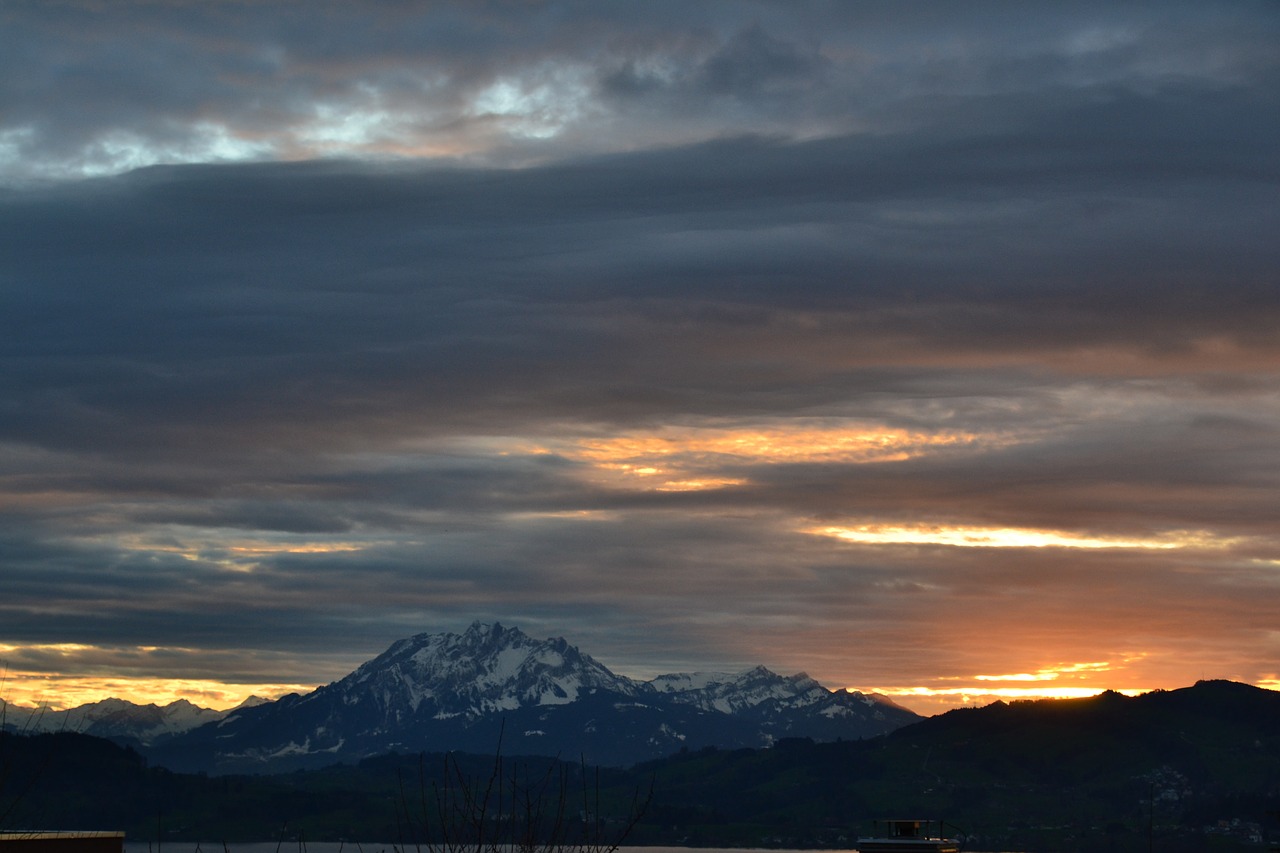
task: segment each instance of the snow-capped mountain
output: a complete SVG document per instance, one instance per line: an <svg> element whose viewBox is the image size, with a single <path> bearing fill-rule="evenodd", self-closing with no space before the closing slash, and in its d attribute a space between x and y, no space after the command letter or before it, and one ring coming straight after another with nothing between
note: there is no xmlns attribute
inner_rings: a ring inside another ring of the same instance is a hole
<svg viewBox="0 0 1280 853"><path fill-rule="evenodd" d="M388 650L340 680L309 693L235 711L220 720L175 737L151 752L155 761L174 768L222 772L283 770L355 760L390 751L414 753L453 750L486 753L559 755L607 765L626 765L670 754L683 748L765 746L780 738L854 739L879 735L921 718L880 697L828 690L806 675L780 676L761 666L739 674L675 674L644 682L620 676L560 638L534 640L515 628L474 622L464 633L420 634L394 643Z"/></svg>
<svg viewBox="0 0 1280 853"><path fill-rule="evenodd" d="M884 697L857 692L829 690L804 673L781 677L761 665L741 673L698 673L663 675L650 682L652 687L675 701L753 721L773 737L809 737L819 740L849 739L851 728L865 729L854 737L864 737L880 723L884 726L873 734L885 733L917 717Z"/></svg>
<svg viewBox="0 0 1280 853"><path fill-rule="evenodd" d="M3 706L6 728L29 733L71 731L106 738L131 745L152 746L171 737L225 717L231 710L221 711L200 707L182 698L163 707L155 704L141 705L117 698L111 698L68 709L26 708L14 705ZM237 708L249 707L267 701L251 696Z"/></svg>
<svg viewBox="0 0 1280 853"><path fill-rule="evenodd" d="M470 719L529 706L568 704L597 689L633 696L640 690L635 682L617 675L560 638L536 641L515 628L475 623L463 634L420 634L400 641L334 685L345 694L377 703L388 714L415 715L426 712L438 720L458 716Z"/></svg>
<svg viewBox="0 0 1280 853"><path fill-rule="evenodd" d="M739 713L767 702L781 703L789 707L803 707L824 701L834 694L803 672L789 677L777 675L761 665L744 672L736 674L716 673L684 673L660 676L649 683L655 690L670 695L674 700L729 714Z"/></svg>

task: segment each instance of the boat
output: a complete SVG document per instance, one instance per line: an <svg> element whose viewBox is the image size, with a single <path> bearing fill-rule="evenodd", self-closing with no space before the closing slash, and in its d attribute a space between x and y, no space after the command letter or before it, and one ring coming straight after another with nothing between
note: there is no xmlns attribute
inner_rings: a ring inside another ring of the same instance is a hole
<svg viewBox="0 0 1280 853"><path fill-rule="evenodd" d="M859 853L959 853L960 843L958 839L941 836L943 825L941 821L910 819L875 820L876 835L858 838L856 846ZM929 834L936 825L938 835Z"/></svg>
<svg viewBox="0 0 1280 853"><path fill-rule="evenodd" d="M121 831L34 831L0 831L0 853L123 853L125 833Z"/></svg>

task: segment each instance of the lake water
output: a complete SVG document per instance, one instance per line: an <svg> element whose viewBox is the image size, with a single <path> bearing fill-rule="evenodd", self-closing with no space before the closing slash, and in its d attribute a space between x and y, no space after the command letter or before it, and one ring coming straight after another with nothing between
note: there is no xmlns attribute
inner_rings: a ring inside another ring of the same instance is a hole
<svg viewBox="0 0 1280 853"><path fill-rule="evenodd" d="M280 842L229 842L224 850L222 842L203 842L177 841L167 842L158 848L154 842L130 842L126 838L125 853L433 853L430 845L403 845L396 843L344 842L308 842L300 845L296 840ZM764 853L764 849L742 848L643 846L639 847L622 846L617 849L617 853L724 853ZM813 850L793 850L781 848L767 848L767 853L819 853ZM826 849L820 853L858 853L853 850ZM440 847L434 853L442 853L444 847ZM463 847L462 853L471 849Z"/></svg>
<svg viewBox="0 0 1280 853"><path fill-rule="evenodd" d="M191 841L172 841L157 850L155 844L131 843L124 843L124 853L398 853L434 853L427 845L402 847L397 844L377 844L330 841L308 841L303 846L294 841L235 844L228 844L224 851L222 844L196 844ZM818 853L813 850L796 850L776 848L696 847L619 847L619 853ZM821 853L859 853L854 850L823 849Z"/></svg>
<svg viewBox="0 0 1280 853"><path fill-rule="evenodd" d="M398 853L434 853L428 846L402 848L399 844L384 843L322 842L309 842L301 846L295 841L287 841L279 844L275 842L255 843L233 843L228 845L225 851L220 843L169 842L157 850L154 844L126 842L125 853ZM812 850L792 850L777 848L726 848L700 847L696 848L655 846L631 847L618 847L618 853L816 853ZM857 850L837 850L831 849L820 853L857 853Z"/></svg>

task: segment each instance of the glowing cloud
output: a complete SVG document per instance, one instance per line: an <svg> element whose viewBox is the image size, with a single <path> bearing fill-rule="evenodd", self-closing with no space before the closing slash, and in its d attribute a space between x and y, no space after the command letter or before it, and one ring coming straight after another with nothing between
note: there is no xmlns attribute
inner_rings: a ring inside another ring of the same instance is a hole
<svg viewBox="0 0 1280 853"><path fill-rule="evenodd" d="M1044 668L1034 673L1020 673L1000 675L974 675L974 679L980 681L1002 682L1051 681L1056 680L1065 675L1073 675L1081 673L1090 673L1105 672L1111 670L1111 664L1107 662L1097 662L1093 663L1081 663Z"/></svg>
<svg viewBox="0 0 1280 853"><path fill-rule="evenodd" d="M203 707L222 710L234 707L251 696L273 700L290 693L308 693L317 685L295 684L238 684L210 680L113 677L89 677L43 673L10 673L3 683L3 701L20 707L64 710L111 697L118 698L141 705L154 704L162 706L183 699Z"/></svg>
<svg viewBox="0 0 1280 853"><path fill-rule="evenodd" d="M1031 701L1043 699L1070 699L1091 697L1108 690L1131 696L1149 692L1154 686L1116 688L1112 682L1150 684L1149 676L1135 669L1134 665L1150 658L1147 652L1125 652L1112 660L1050 664L1025 672L938 677L925 684L884 686L862 691L878 693L898 700L919 713L935 714L960 706L985 705L995 701Z"/></svg>
<svg viewBox="0 0 1280 853"><path fill-rule="evenodd" d="M914 432L875 424L800 421L784 426L701 427L670 427L644 433L628 433L606 438L582 438L549 451L589 464L596 473L622 477L624 484L662 491L684 491L721 488L746 484L749 479L716 473L725 466L826 463L861 464L903 461L943 449L993 443L995 437L957 432Z"/></svg>
<svg viewBox="0 0 1280 853"><path fill-rule="evenodd" d="M278 553L301 554L314 554L354 552L362 550L366 545L351 543L306 543L296 544L274 543L254 543L234 546L227 549L236 554L273 554Z"/></svg>
<svg viewBox="0 0 1280 853"><path fill-rule="evenodd" d="M160 525L131 534L114 536L102 535L83 537L82 541L103 544L140 554L172 554L193 562L202 562L235 572L251 572L259 567L258 560L275 554L312 555L360 552L379 543L374 541L358 542L283 536L276 538L246 538L240 530L190 528L180 525Z"/></svg>
<svg viewBox="0 0 1280 853"><path fill-rule="evenodd" d="M975 685L968 687L932 688L928 687L882 687L865 689L861 692L879 694L895 700L921 714L930 715L943 712L957 707L986 705L994 701L1033 701L1043 699L1079 699L1095 696L1109 689L1128 696L1133 696L1148 692L1151 688L1106 688L1098 686L1058 686L1050 688L1038 687L990 687Z"/></svg>
<svg viewBox="0 0 1280 853"><path fill-rule="evenodd" d="M498 79L475 97L472 107L477 116L500 118L512 136L539 139L554 137L568 125L580 119L589 108L591 94L589 69L570 66L549 65L521 77L505 77Z"/></svg>
<svg viewBox="0 0 1280 853"><path fill-rule="evenodd" d="M1032 687L995 687L974 686L970 687L940 688L919 687L897 688L873 688L872 692L880 693L884 695L906 697L999 697L1009 699L1074 698L1093 696L1103 692L1105 688L1084 686L1063 686L1050 688ZM1130 695L1136 695L1147 691L1140 689L1128 689L1116 691Z"/></svg>
<svg viewBox="0 0 1280 853"><path fill-rule="evenodd" d="M700 478L696 479L667 481L657 487L657 491L692 491L723 488L745 484L747 480L732 478Z"/></svg>
<svg viewBox="0 0 1280 853"><path fill-rule="evenodd" d="M823 426L801 422L792 426L767 428L709 428L667 429L648 434L626 434L606 439L582 440L578 445L578 453L582 458L601 463L648 458L654 459L728 457L766 463L805 462L852 462L897 461L917 456L931 448L972 444L980 437L967 433L924 433L867 424Z"/></svg>
<svg viewBox="0 0 1280 853"><path fill-rule="evenodd" d="M169 661L198 658L202 653L191 648L147 646L106 647L76 643L34 644L0 643L0 701L20 707L62 710L112 697L140 704L166 705L182 698L206 708L223 709L233 707L251 696L273 699L292 692L309 692L317 685L266 681L256 683L193 677L166 677L127 674L146 670L152 659L161 658Z"/></svg>
<svg viewBox="0 0 1280 853"><path fill-rule="evenodd" d="M993 548L1029 548L1138 549L1167 550L1193 546L1204 546L1209 538L1202 534L1183 531L1161 538L1131 539L1127 538L1090 536L1062 531L968 526L926 525L899 526L874 525L809 527L804 532L861 544L882 545L898 544Z"/></svg>

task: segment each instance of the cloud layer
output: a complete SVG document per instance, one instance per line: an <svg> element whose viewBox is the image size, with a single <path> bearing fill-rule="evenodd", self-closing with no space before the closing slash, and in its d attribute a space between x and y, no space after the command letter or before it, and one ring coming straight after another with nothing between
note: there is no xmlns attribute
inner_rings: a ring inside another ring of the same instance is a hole
<svg viewBox="0 0 1280 853"><path fill-rule="evenodd" d="M1183 685L1204 675L1273 684L1280 675L1280 549L1273 526L1280 464L1280 215L1279 14L1262 2L1031 10L1020 4L603 4L327 5L138 3L104 14L94 3L6 5L0 24L14 50L0 51L0 241L0 563L0 652L15 680L46 673L46 696L88 678L193 679L215 684L307 684L335 679L400 636L493 618L565 637L627 674L763 663L838 686L943 692L953 704L984 689L1049 681L1139 689Z"/></svg>

